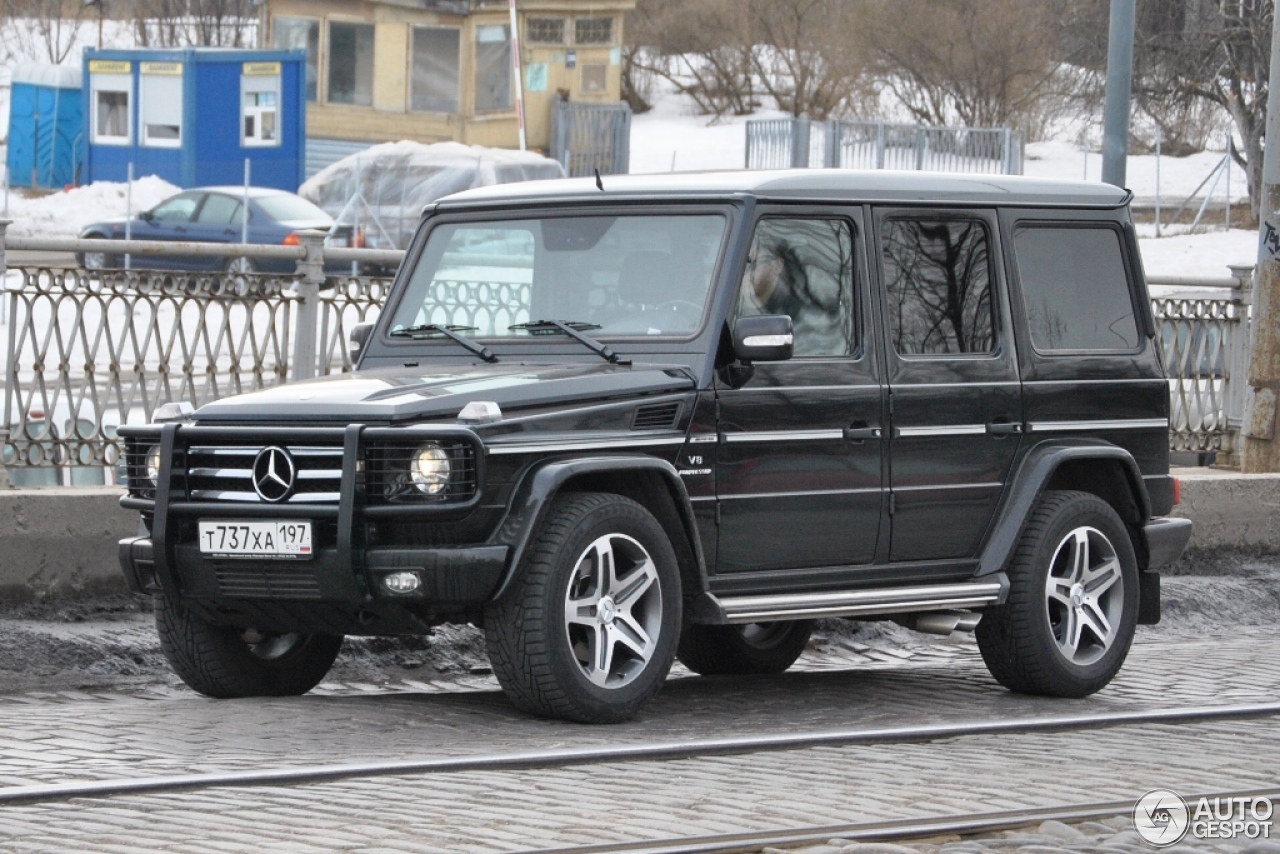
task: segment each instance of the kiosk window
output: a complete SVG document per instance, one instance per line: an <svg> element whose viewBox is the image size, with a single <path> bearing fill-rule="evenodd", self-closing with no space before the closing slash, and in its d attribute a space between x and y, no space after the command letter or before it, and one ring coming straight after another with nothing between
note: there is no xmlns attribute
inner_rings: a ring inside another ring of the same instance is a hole
<svg viewBox="0 0 1280 854"><path fill-rule="evenodd" d="M274 75L260 76L244 75L242 79L242 144L247 147L277 146L281 145L279 129L280 78Z"/></svg>
<svg viewBox="0 0 1280 854"><path fill-rule="evenodd" d="M128 74L91 74L91 119L92 143L127 144L131 142L130 123L130 96L132 76Z"/></svg>
<svg viewBox="0 0 1280 854"><path fill-rule="evenodd" d="M149 74L143 73L140 78L140 114L143 145L161 147L177 147L181 146L183 109L183 76L179 73Z"/></svg>
<svg viewBox="0 0 1280 854"><path fill-rule="evenodd" d="M412 110L449 113L459 113L460 51L460 33L458 29L430 27L413 27L413 36L411 106Z"/></svg>

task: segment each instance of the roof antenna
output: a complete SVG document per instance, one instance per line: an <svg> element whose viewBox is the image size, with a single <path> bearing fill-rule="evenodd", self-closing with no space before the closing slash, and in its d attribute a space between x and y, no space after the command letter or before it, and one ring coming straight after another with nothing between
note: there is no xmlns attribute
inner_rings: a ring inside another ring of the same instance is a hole
<svg viewBox="0 0 1280 854"><path fill-rule="evenodd" d="M594 168L594 172L596 185L599 190L602 191L604 190L603 184L600 172L598 168Z"/></svg>

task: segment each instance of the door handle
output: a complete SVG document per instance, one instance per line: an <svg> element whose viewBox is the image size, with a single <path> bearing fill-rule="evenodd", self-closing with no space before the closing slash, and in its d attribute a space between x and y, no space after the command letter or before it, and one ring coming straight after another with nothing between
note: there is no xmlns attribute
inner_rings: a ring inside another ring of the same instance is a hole
<svg viewBox="0 0 1280 854"><path fill-rule="evenodd" d="M1023 425L1021 422L1009 421L999 421L986 424L986 431L988 435L1018 435L1023 433Z"/></svg>
<svg viewBox="0 0 1280 854"><path fill-rule="evenodd" d="M882 429L878 427L871 427L860 426L845 428L842 435L846 441L851 441L860 442L869 439L880 439L882 436Z"/></svg>

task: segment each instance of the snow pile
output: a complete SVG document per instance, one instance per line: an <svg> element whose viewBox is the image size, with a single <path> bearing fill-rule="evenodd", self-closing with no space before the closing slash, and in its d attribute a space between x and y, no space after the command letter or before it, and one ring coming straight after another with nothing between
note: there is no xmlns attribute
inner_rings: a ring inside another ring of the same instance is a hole
<svg viewBox="0 0 1280 854"><path fill-rule="evenodd" d="M86 225L104 220L127 217L126 196L127 184L101 181L65 191L29 198L11 192L9 199L9 218L14 222L8 229L8 234L23 237L76 237ZM134 215L181 191L177 187L155 176L148 176L134 181L132 192L132 211Z"/></svg>
<svg viewBox="0 0 1280 854"><path fill-rule="evenodd" d="M566 177L562 164L536 153L471 146L450 142L430 144L404 141L377 145L341 160L316 174L299 188L298 193L326 210L340 223L364 228L367 246L406 248L416 228L423 206L444 196L475 187L548 178Z"/></svg>

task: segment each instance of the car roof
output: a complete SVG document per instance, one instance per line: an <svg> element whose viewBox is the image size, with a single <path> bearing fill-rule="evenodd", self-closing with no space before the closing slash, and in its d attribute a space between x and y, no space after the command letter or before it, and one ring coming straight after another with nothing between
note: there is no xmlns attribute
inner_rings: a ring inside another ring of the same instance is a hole
<svg viewBox="0 0 1280 854"><path fill-rule="evenodd" d="M575 178L494 185L456 193L438 202L442 208L458 205L497 205L507 203L589 201L646 199L650 200L745 196L782 202L833 201L949 204L1116 208L1128 203L1132 193L1108 184L1015 176L875 170L796 169L792 170L746 170L635 175L610 175L599 178Z"/></svg>
<svg viewBox="0 0 1280 854"><path fill-rule="evenodd" d="M183 192L214 192L241 197L246 194L246 188L242 185L222 185L214 186L193 187ZM284 190L273 188L249 186L247 193L250 198L260 198L278 195L297 195Z"/></svg>

